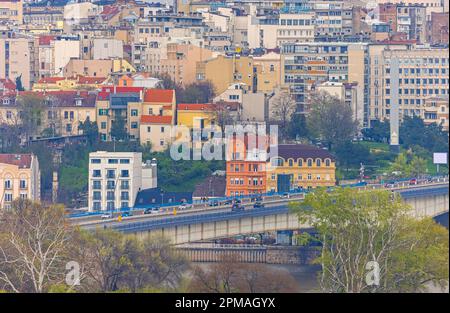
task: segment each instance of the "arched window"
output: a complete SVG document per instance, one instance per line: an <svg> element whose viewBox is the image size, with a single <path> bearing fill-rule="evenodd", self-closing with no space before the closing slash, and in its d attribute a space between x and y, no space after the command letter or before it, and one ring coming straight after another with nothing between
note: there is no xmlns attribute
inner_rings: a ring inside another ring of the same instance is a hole
<svg viewBox="0 0 450 313"><path fill-rule="evenodd" d="M298 159L297 163L298 161L298 166L301 167L303 166L303 159Z"/></svg>
<svg viewBox="0 0 450 313"><path fill-rule="evenodd" d="M272 158L271 161L271 165L275 167L278 166L283 166L284 164L284 163L283 159L279 158Z"/></svg>
<svg viewBox="0 0 450 313"><path fill-rule="evenodd" d="M308 159L307 162L307 166L310 167L312 166L312 159Z"/></svg>
<svg viewBox="0 0 450 313"><path fill-rule="evenodd" d="M319 167L321 166L321 159L316 159L316 166Z"/></svg>
<svg viewBox="0 0 450 313"><path fill-rule="evenodd" d="M289 166L292 167L293 165L293 161L294 160L290 159L288 161Z"/></svg>
<svg viewBox="0 0 450 313"><path fill-rule="evenodd" d="M325 165L328 167L329 167L331 163L330 159L326 159L325 161Z"/></svg>

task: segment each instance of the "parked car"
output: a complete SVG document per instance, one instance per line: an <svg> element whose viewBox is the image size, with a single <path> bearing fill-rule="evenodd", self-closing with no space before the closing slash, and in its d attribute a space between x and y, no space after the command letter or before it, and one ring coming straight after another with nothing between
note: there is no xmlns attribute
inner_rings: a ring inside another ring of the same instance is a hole
<svg viewBox="0 0 450 313"><path fill-rule="evenodd" d="M417 183L418 183L416 178L412 178L411 180L410 178L409 185L417 185Z"/></svg>
<svg viewBox="0 0 450 313"><path fill-rule="evenodd" d="M281 197L284 198L290 198L290 197L289 193L286 192L282 194Z"/></svg>
<svg viewBox="0 0 450 313"><path fill-rule="evenodd" d="M254 203L253 208L264 208L264 204L262 202L258 201Z"/></svg>
<svg viewBox="0 0 450 313"><path fill-rule="evenodd" d="M101 219L109 219L113 218L113 214L111 213L105 213L101 215Z"/></svg>
<svg viewBox="0 0 450 313"><path fill-rule="evenodd" d="M224 205L228 205L232 204L232 200L230 199L228 199L223 202Z"/></svg>

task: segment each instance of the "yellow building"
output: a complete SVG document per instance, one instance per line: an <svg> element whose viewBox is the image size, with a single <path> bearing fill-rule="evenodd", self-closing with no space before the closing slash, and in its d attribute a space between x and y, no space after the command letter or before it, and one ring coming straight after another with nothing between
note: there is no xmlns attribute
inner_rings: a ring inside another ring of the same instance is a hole
<svg viewBox="0 0 450 313"><path fill-rule="evenodd" d="M215 125L216 125L217 121L217 115L214 104L177 104L177 125L184 125L190 129L195 128L199 128L201 129Z"/></svg>
<svg viewBox="0 0 450 313"><path fill-rule="evenodd" d="M64 68L63 75L66 77L75 77L79 75L83 76L94 77L107 77L112 73L135 73L136 69L125 59L115 59L95 60L91 60L71 59Z"/></svg>
<svg viewBox="0 0 450 313"><path fill-rule="evenodd" d="M426 99L425 103L422 117L424 121L424 123L428 125L434 123L442 126L443 130L449 132L449 99L448 95L446 96L434 97Z"/></svg>
<svg viewBox="0 0 450 313"><path fill-rule="evenodd" d="M278 145L278 156L271 159L267 164L266 191L282 192L301 188L303 189L319 187L334 186L336 182L335 173L336 169L335 158L327 151L313 146L295 144L297 145Z"/></svg>
<svg viewBox="0 0 450 313"><path fill-rule="evenodd" d="M40 201L40 176L39 163L37 157L32 154L0 154L0 209L10 209L12 201L21 198L36 201Z"/></svg>
<svg viewBox="0 0 450 313"><path fill-rule="evenodd" d="M90 121L96 121L96 110L95 105L96 97L95 93L71 91L54 91L45 93L39 92L27 92L21 93L17 99L14 97L0 103L0 124L15 125L20 125L21 121L20 116L21 107L20 106L20 96L24 97L31 96L42 100L42 105L40 109L40 124L31 136L34 138L40 138L44 136L63 136L78 135L83 133L79 129L79 124L84 122L88 117Z"/></svg>
<svg viewBox="0 0 450 313"><path fill-rule="evenodd" d="M106 78L104 77L92 77L78 76L76 77L48 77L40 79L37 83L33 84L33 91L56 91L79 90L93 90L101 87L101 85L105 82Z"/></svg>
<svg viewBox="0 0 450 313"><path fill-rule="evenodd" d="M280 54L272 52L258 57L254 57L254 65L256 69L257 77L257 84L256 88L257 90L265 93L269 93L280 86L281 77L280 76Z"/></svg>
<svg viewBox="0 0 450 313"><path fill-rule="evenodd" d="M220 94L227 90L230 85L236 83L245 83L248 87L248 91L252 91L256 88L255 84L254 61L252 57L242 56L237 55L229 56L220 55L215 58L210 59L197 63L197 74L196 76L198 81L210 81L213 85L215 90L215 94Z"/></svg>
<svg viewBox="0 0 450 313"><path fill-rule="evenodd" d="M16 24L22 24L23 22L23 1L21 0L3 0L1 1L0 2L0 21L1 23L8 22L13 22Z"/></svg>

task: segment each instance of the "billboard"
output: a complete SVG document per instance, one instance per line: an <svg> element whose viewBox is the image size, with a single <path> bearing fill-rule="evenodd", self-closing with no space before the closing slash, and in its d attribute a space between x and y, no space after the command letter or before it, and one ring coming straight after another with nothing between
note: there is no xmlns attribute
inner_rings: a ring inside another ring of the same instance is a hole
<svg viewBox="0 0 450 313"><path fill-rule="evenodd" d="M436 164L447 164L447 158L448 160L447 153L433 153L433 163Z"/></svg>

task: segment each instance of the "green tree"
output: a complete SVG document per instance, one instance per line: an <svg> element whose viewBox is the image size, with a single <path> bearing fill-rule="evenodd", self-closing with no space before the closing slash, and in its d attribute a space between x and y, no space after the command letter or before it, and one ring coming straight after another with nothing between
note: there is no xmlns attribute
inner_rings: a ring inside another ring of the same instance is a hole
<svg viewBox="0 0 450 313"><path fill-rule="evenodd" d="M434 124L426 125L420 117L416 116L411 117L405 116L400 127L400 142L404 148L409 149L415 145L420 146L426 149L430 152L444 152L449 150L448 140L449 138L447 132L443 131L442 126Z"/></svg>
<svg viewBox="0 0 450 313"><path fill-rule="evenodd" d="M351 108L339 99L325 92L321 92L319 93L313 93L310 97L309 101L311 107L308 119L308 129L312 136L324 142L330 150L338 144L352 140L356 133L357 129L357 123L353 118Z"/></svg>
<svg viewBox="0 0 450 313"><path fill-rule="evenodd" d="M387 143L390 137L390 126L389 121L380 121L376 120L371 122L371 126L372 127L363 129L362 132L363 135L366 140L380 142Z"/></svg>
<svg viewBox="0 0 450 313"><path fill-rule="evenodd" d="M308 194L302 203L295 203L291 205L293 212L297 213L302 224L309 224L317 230L321 244L321 254L317 261L321 264L320 285L323 290L329 292L379 292L420 291L430 282L444 286L448 278L448 231L442 227L434 224L430 219L416 220L408 214L410 208L399 196L388 191L364 191L356 192L349 188L339 188L332 192L321 190ZM375 269L378 264L379 281L367 281L371 269Z"/></svg>
<svg viewBox="0 0 450 313"><path fill-rule="evenodd" d="M348 142L343 143L336 147L335 152L338 161L341 166L345 168L347 172L350 167L355 166L360 166L361 163L366 164L371 162L371 157L369 148L361 144L348 141Z"/></svg>
<svg viewBox="0 0 450 313"><path fill-rule="evenodd" d="M91 146L98 143L99 139L99 135L98 126L96 122L91 122L88 116L84 122L80 122L78 129L82 131L83 134L87 136L88 144Z"/></svg>
<svg viewBox="0 0 450 313"><path fill-rule="evenodd" d="M271 109L271 115L276 123L279 125L281 138L284 139L288 136L288 128L291 118L295 112L296 108L296 103L287 92L282 92L276 96L273 102Z"/></svg>
<svg viewBox="0 0 450 313"><path fill-rule="evenodd" d="M126 129L126 123L125 118L121 115L117 115L113 121L112 120L111 131L111 136L113 139L118 141L127 139L128 135Z"/></svg>
<svg viewBox="0 0 450 313"><path fill-rule="evenodd" d="M307 125L306 118L304 114L294 113L291 118L288 125L288 134L291 139L304 138L308 138L309 135Z"/></svg>
<svg viewBox="0 0 450 313"><path fill-rule="evenodd" d="M410 169L406 152L401 152L397 157L391 165L390 170L390 174L397 176L406 177L408 177L410 173Z"/></svg>
<svg viewBox="0 0 450 313"><path fill-rule="evenodd" d="M28 141L31 136L39 135L38 131L42 125L42 120L43 114L45 110L44 98L41 96L33 94L25 94L17 97L16 101L18 105L18 111L21 111L20 115L21 133L25 136Z"/></svg>
<svg viewBox="0 0 450 313"><path fill-rule="evenodd" d="M422 175L426 174L427 168L427 164L426 160L417 156L413 156L409 164L409 172L412 177L418 177Z"/></svg>

